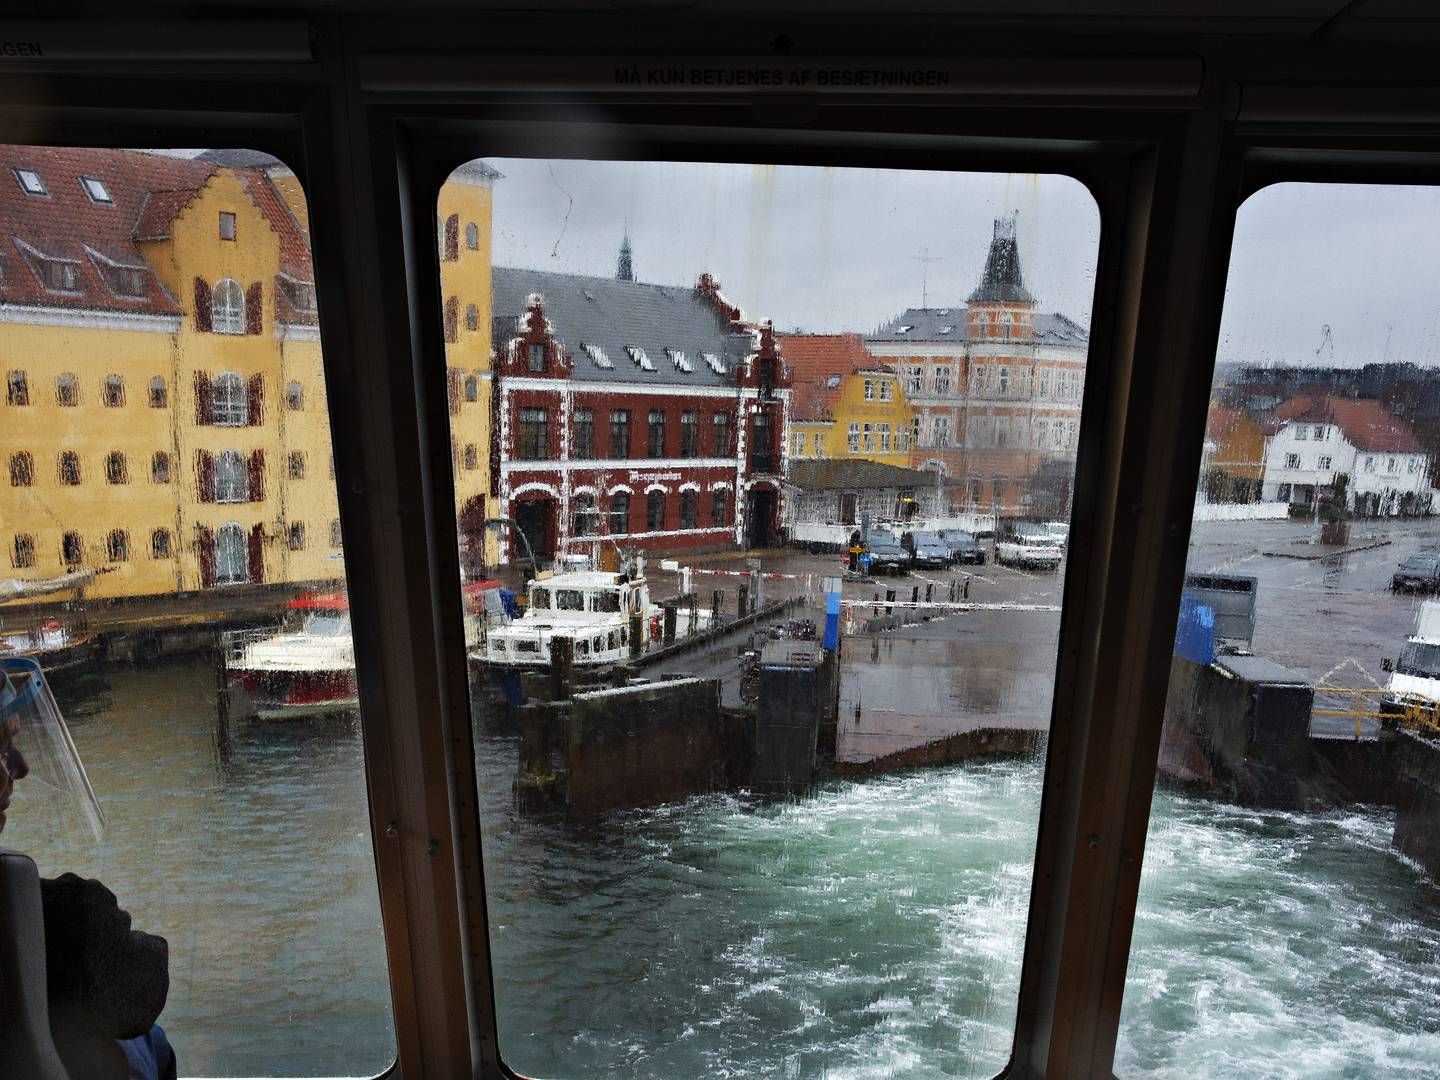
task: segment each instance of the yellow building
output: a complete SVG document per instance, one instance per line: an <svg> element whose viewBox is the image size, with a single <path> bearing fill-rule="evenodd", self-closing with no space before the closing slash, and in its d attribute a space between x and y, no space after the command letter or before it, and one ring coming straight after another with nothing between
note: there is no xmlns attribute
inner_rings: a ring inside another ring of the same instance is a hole
<svg viewBox="0 0 1440 1080"><path fill-rule="evenodd" d="M500 534L485 531L483 521L492 513L490 448L492 304L492 210L493 182L500 174L482 162L474 161L458 167L443 186L438 200L439 246L455 483L463 567L467 577L476 578L485 566L494 566L498 560Z"/></svg>
<svg viewBox="0 0 1440 1080"><path fill-rule="evenodd" d="M791 371L793 384L789 455L792 460L837 459L867 460L908 468L916 416L897 373L878 364L866 350L859 334L813 335L777 335L782 354Z"/></svg>
<svg viewBox="0 0 1440 1080"><path fill-rule="evenodd" d="M0 355L7 389L0 411L0 536L0 574L23 580L48 579L73 570L101 571L86 590L90 597L138 597L190 592L218 585L324 583L341 578L341 536L304 199L294 175L270 158L243 152L215 152L190 160L136 151L11 147L1 149L0 204L11 240L0 256ZM488 490L488 414L490 178L461 178L444 189L461 216L460 258L446 261L446 284L466 300L451 362L464 364L466 375L455 380L458 505Z"/></svg>

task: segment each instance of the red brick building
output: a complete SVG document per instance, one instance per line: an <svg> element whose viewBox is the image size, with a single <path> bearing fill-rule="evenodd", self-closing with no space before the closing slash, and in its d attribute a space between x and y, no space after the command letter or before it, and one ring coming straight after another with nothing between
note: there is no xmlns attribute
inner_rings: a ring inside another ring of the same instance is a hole
<svg viewBox="0 0 1440 1080"><path fill-rule="evenodd" d="M779 531L791 380L769 326L746 322L708 274L690 288L508 268L494 269L495 346L491 468L499 515L512 518L539 557L577 549L594 536L607 537L623 547L671 551L769 544ZM504 556L524 555L512 530Z"/></svg>

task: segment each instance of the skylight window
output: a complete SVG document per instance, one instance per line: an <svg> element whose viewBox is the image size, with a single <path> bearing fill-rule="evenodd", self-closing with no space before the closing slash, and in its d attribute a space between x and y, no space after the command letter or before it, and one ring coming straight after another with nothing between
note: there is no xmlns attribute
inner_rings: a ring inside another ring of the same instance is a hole
<svg viewBox="0 0 1440 1080"><path fill-rule="evenodd" d="M23 190L29 195L44 196L49 194L42 180L37 172L29 169L15 168L15 174Z"/></svg>
<svg viewBox="0 0 1440 1080"><path fill-rule="evenodd" d="M82 186L92 201L101 204L113 204L113 199L104 183L100 179L81 175L79 179Z"/></svg>
<svg viewBox="0 0 1440 1080"><path fill-rule="evenodd" d="M603 349L596 345L582 343L582 349L597 368L609 370L613 368L613 363Z"/></svg>
<svg viewBox="0 0 1440 1080"><path fill-rule="evenodd" d="M906 324L898 327L896 331L897 334L906 334L914 329L913 325Z"/></svg>
<svg viewBox="0 0 1440 1080"><path fill-rule="evenodd" d="M941 308L936 312L941 316L947 316L951 313L949 308Z"/></svg>
<svg viewBox="0 0 1440 1080"><path fill-rule="evenodd" d="M954 325L944 325L939 329L939 334L944 335L950 335L954 330Z"/></svg>
<svg viewBox="0 0 1440 1080"><path fill-rule="evenodd" d="M643 347L631 345L626 345L625 349L631 360L637 364L641 370L652 372L656 371L656 369L648 357Z"/></svg>
<svg viewBox="0 0 1440 1080"><path fill-rule="evenodd" d="M693 373L694 369L683 350L678 350L666 347L665 351L676 370L686 374Z"/></svg>
<svg viewBox="0 0 1440 1080"><path fill-rule="evenodd" d="M703 359L713 372L718 375L724 375L726 371L725 367L721 360L714 353L704 352L702 355Z"/></svg>

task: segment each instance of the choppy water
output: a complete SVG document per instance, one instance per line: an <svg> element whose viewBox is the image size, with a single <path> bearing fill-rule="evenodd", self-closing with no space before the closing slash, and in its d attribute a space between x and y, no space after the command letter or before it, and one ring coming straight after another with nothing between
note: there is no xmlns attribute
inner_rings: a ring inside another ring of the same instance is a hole
<svg viewBox="0 0 1440 1080"><path fill-rule="evenodd" d="M1008 1057L1040 787L1040 762L981 763L829 785L810 799L769 806L718 796L580 826L517 817L509 804L515 740L496 735L479 746L503 1053L514 1067L539 1075L861 1077L990 1076ZM165 1017L188 1076L356 1075L381 1071L394 1057L357 732L351 722L243 726L217 741L209 665L184 661L113 676L113 705L72 725L111 824L104 850L43 840L24 817L23 782L4 842L37 854L45 873L77 868L107 881L144 927L166 933L172 944L172 993ZM1123 1076L1440 1076L1440 895L1389 850L1390 816L1377 810L1314 816L1248 812L1165 794L1157 802L1116 1071Z"/></svg>

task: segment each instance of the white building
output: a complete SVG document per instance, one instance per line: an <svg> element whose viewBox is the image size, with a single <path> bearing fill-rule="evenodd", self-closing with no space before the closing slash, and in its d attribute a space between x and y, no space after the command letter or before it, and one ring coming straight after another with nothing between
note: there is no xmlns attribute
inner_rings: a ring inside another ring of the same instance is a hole
<svg viewBox="0 0 1440 1080"><path fill-rule="evenodd" d="M1266 446L1262 487L1262 499L1308 505L1332 493L1337 477L1344 476L1347 508L1362 515L1430 513L1435 496L1429 482L1429 457L1404 421L1397 418L1379 401L1329 398L1294 398L1277 409L1279 425Z"/></svg>

